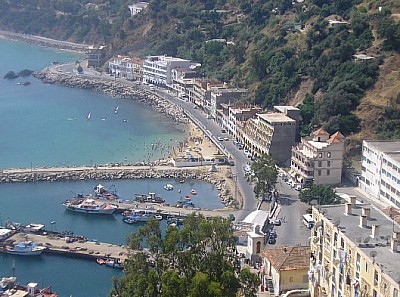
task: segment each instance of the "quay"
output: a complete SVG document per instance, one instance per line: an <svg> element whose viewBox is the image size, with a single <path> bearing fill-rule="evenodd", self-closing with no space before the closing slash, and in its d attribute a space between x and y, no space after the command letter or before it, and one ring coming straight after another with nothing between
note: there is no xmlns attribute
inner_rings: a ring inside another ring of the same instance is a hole
<svg viewBox="0 0 400 297"><path fill-rule="evenodd" d="M216 217L220 216L226 218L230 218L232 214L238 213L238 210L228 209L226 208L211 210L195 208L179 208L167 204L147 203L140 203L132 201L131 203L117 202L110 202L112 203L118 206L117 212L120 213L128 212L132 210L141 210L146 212L150 214L161 215L165 219L171 217L183 218L191 214L201 214L207 218ZM110 200L99 199L99 201L108 202L109 204Z"/></svg>
<svg viewBox="0 0 400 297"><path fill-rule="evenodd" d="M62 237L52 234L38 234L18 232L8 238L6 242L13 242L15 243L27 241L32 241L41 246L47 247L44 253L83 258L92 259L102 258L103 257L120 259L122 262L126 260L129 252L126 246L100 242L84 240L70 241L68 237ZM0 252L5 252L1 248Z"/></svg>

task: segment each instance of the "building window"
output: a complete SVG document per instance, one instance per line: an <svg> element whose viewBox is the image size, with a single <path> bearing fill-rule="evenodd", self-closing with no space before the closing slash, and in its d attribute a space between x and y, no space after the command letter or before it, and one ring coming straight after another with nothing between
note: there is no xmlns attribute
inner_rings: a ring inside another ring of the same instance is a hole
<svg viewBox="0 0 400 297"><path fill-rule="evenodd" d="M330 170L328 168L327 173L328 177L330 174Z"/></svg>
<svg viewBox="0 0 400 297"><path fill-rule="evenodd" d="M318 157L321 158L322 158L322 153L319 153Z"/></svg>
<svg viewBox="0 0 400 297"><path fill-rule="evenodd" d="M293 282L293 277L290 277L289 280L289 282Z"/></svg>
<svg viewBox="0 0 400 297"><path fill-rule="evenodd" d="M327 167L330 167L331 165L331 161L327 161Z"/></svg>
<svg viewBox="0 0 400 297"><path fill-rule="evenodd" d="M374 273L374 286L377 286L378 284L379 278L379 274L377 270L375 270Z"/></svg>
<svg viewBox="0 0 400 297"><path fill-rule="evenodd" d="M327 158L330 158L331 156L331 152L327 152Z"/></svg>
<svg viewBox="0 0 400 297"><path fill-rule="evenodd" d="M393 297L398 297L398 291L395 287L394 289L393 293Z"/></svg>
<svg viewBox="0 0 400 297"><path fill-rule="evenodd" d="M322 161L318 161L318 167L322 167Z"/></svg>
<svg viewBox="0 0 400 297"><path fill-rule="evenodd" d="M321 176L321 170L318 170L318 176Z"/></svg>
<svg viewBox="0 0 400 297"><path fill-rule="evenodd" d="M259 240L256 245L256 252L258 255L261 251L261 243Z"/></svg>
<svg viewBox="0 0 400 297"><path fill-rule="evenodd" d="M366 262L365 265L365 272L368 272L368 262Z"/></svg>

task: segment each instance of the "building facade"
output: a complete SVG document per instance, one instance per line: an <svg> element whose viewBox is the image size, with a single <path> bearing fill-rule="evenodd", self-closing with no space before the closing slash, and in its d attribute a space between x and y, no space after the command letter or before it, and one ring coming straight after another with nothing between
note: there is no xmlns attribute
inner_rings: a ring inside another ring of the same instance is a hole
<svg viewBox="0 0 400 297"><path fill-rule="evenodd" d="M86 51L87 65L89 67L98 67L101 65L102 65L104 57L105 57L105 52L106 46L89 46Z"/></svg>
<svg viewBox="0 0 400 297"><path fill-rule="evenodd" d="M271 112L259 113L255 117L248 120L243 123L238 123L237 128L237 137L239 141L243 143L245 148L254 156L257 157L263 154L267 154L279 164L282 164L290 160L291 154L291 147L294 146L296 140L297 122L282 112L272 111Z"/></svg>
<svg viewBox="0 0 400 297"><path fill-rule="evenodd" d="M270 279L273 287L271 291L273 291L275 296L280 296L281 293L291 290L300 289L308 289L309 284L308 279L308 274L310 262L310 246L296 246L288 247L284 246L282 247L269 249L265 249L263 253L262 266L262 277L261 281L264 288L268 288L268 279Z"/></svg>
<svg viewBox="0 0 400 297"><path fill-rule="evenodd" d="M376 198L380 199L393 206L400 207L400 141L363 141L362 156L362 164L361 175L359 181L359 187L369 194Z"/></svg>
<svg viewBox="0 0 400 297"><path fill-rule="evenodd" d="M344 147L345 138L339 131L331 135L322 129L318 129L308 137L302 138L300 143L296 146L292 148L290 175L295 181L305 187L312 185L330 185L339 184L342 178Z"/></svg>
<svg viewBox="0 0 400 297"><path fill-rule="evenodd" d="M216 88L217 87L221 88L225 85L221 82L216 80L205 78L198 78L193 81L193 85L191 89L188 90L189 94L189 97L192 98L193 102L198 106L202 107L203 109L210 110L211 108L211 92L212 88Z"/></svg>
<svg viewBox="0 0 400 297"><path fill-rule="evenodd" d="M312 214L315 224L311 232L310 242L311 250L309 276L311 297L326 296L337 297L341 296L370 297L399 297L400 271L399 267L400 255L398 248L399 232L399 225L369 204L364 204L353 197L349 203L341 205L335 205L313 208Z"/></svg>
<svg viewBox="0 0 400 297"><path fill-rule="evenodd" d="M221 104L224 103L232 103L237 102L240 98L246 94L247 94L247 90L243 89L233 88L227 88L225 87L221 88L215 87L214 89L213 87L210 96L210 107L209 112L212 116L218 120L218 110L221 110Z"/></svg>
<svg viewBox="0 0 400 297"><path fill-rule="evenodd" d="M149 56L144 60L143 67L143 81L149 83L165 86L172 87L172 81L173 83L172 74L172 69L176 69L178 68L190 70L191 68L191 62L188 60L173 57L165 56Z"/></svg>
<svg viewBox="0 0 400 297"><path fill-rule="evenodd" d="M130 10L131 16L133 16L139 13L145 9L146 9L149 4L150 3L144 2L139 2L128 6L129 10Z"/></svg>

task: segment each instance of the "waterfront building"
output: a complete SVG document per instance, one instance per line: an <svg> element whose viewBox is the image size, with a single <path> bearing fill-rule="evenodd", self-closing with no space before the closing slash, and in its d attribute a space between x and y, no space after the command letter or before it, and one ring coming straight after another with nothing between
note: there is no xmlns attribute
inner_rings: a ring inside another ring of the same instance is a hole
<svg viewBox="0 0 400 297"><path fill-rule="evenodd" d="M221 122L220 114L219 110L222 108L221 105L223 103L232 103L236 102L242 97L247 94L247 90L245 89L233 88L222 87L224 88L217 87L215 87L211 89L210 100L209 114L213 116L218 122Z"/></svg>
<svg viewBox="0 0 400 297"><path fill-rule="evenodd" d="M172 86L172 70L180 68L181 69L186 69L188 70L193 69L193 66L189 60L174 57L166 56L147 56L144 61L143 66L143 81L149 83L153 83L159 85L170 87Z"/></svg>
<svg viewBox="0 0 400 297"><path fill-rule="evenodd" d="M208 110L212 109L211 108L211 92L212 88L216 88L217 87L221 88L225 86L224 85L223 83L217 80L206 78L196 78L198 79L194 79L193 83L192 88L188 89L188 95L196 105Z"/></svg>
<svg viewBox="0 0 400 297"><path fill-rule="evenodd" d="M244 144L244 148L248 150L251 155L257 157L263 154L267 154L279 164L287 162L291 156L291 147L295 144L296 138L296 134L298 123L295 119L288 116L291 114L295 114L299 113L299 109L292 107L288 108L276 108L272 111L257 113L255 118L251 118L243 123L239 122L237 124L237 138ZM298 117L291 115L296 119Z"/></svg>
<svg viewBox="0 0 400 297"><path fill-rule="evenodd" d="M86 53L87 65L89 67L98 67L101 65L102 65L104 57L105 57L105 52L106 46L89 46L87 49Z"/></svg>
<svg viewBox="0 0 400 297"><path fill-rule="evenodd" d="M200 77L200 74L195 71L195 70L183 68L179 68L175 69L171 70L172 79L172 83L170 87L176 94L180 95L181 99L184 95L188 101L193 102L194 100L192 96L192 93L188 91L193 88L193 86L195 79Z"/></svg>
<svg viewBox="0 0 400 297"><path fill-rule="evenodd" d="M362 160L361 175L359 179L359 187L370 195L396 207L400 207L400 143L399 139L394 141L363 141L362 152Z"/></svg>
<svg viewBox="0 0 400 297"><path fill-rule="evenodd" d="M400 255L398 247L399 233L399 225L386 216L372 205L358 201L355 196L350 198L347 204L312 207L312 214L315 224L311 231L310 243L311 249L309 277L310 285L310 292L312 297L323 296L386 296L399 297L400 271L399 267Z"/></svg>
<svg viewBox="0 0 400 297"><path fill-rule="evenodd" d="M300 289L308 289L309 284L308 279L308 274L310 263L310 246L290 246L292 247L282 246L284 247L271 248L265 249L262 255L261 280L262 288L267 289L276 296L280 296L281 293L291 290Z"/></svg>
<svg viewBox="0 0 400 297"><path fill-rule="evenodd" d="M222 103L218 118L219 117L222 128L226 130L235 140L237 137L237 126L239 121L242 122L246 121L251 118L255 118L256 114L262 111L262 107L253 106L249 106L245 104L233 104L233 105Z"/></svg>
<svg viewBox="0 0 400 297"><path fill-rule="evenodd" d="M290 175L296 183L300 183L304 187L312 185L333 185L341 183L343 165L344 145L345 138L339 131L330 136L328 132L321 128L310 134L310 136L302 138L300 143L296 146L292 147L291 163L290 168Z"/></svg>
<svg viewBox="0 0 400 297"><path fill-rule="evenodd" d="M131 16L133 16L139 13L145 9L146 9L149 4L150 3L144 2L140 2L130 5L128 5L129 11L130 9Z"/></svg>
<svg viewBox="0 0 400 297"><path fill-rule="evenodd" d="M129 80L141 80L143 73L143 60L139 58L119 55L108 62L109 73L116 77L121 77L125 78Z"/></svg>

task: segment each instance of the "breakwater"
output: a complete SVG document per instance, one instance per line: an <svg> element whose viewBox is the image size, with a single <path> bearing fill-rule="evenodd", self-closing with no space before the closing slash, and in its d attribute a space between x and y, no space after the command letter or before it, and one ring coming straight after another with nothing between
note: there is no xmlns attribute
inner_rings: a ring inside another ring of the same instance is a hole
<svg viewBox="0 0 400 297"><path fill-rule="evenodd" d="M230 183L218 173L208 172L206 168L199 167L189 168L177 168L169 166L161 166L145 165L143 166L120 166L114 167L110 166L78 167L63 167L43 168L21 169L14 169L2 170L0 173L0 183L35 182L43 181L52 182L71 180L71 181L82 180L102 180L125 179L151 179L174 178L179 180L184 179L195 179L204 181L213 184L220 192L219 196L225 207L234 207L236 203L232 194L234 191L230 187Z"/></svg>
<svg viewBox="0 0 400 297"><path fill-rule="evenodd" d="M55 84L60 84L67 87L84 89L102 93L110 97L128 99L139 101L179 123L189 124L189 119L184 110L184 109L159 96L152 92L140 88L132 82L121 82L94 76L88 77L80 75L75 75L57 72L54 67L50 67L38 72L36 72L32 75L46 83Z"/></svg>

